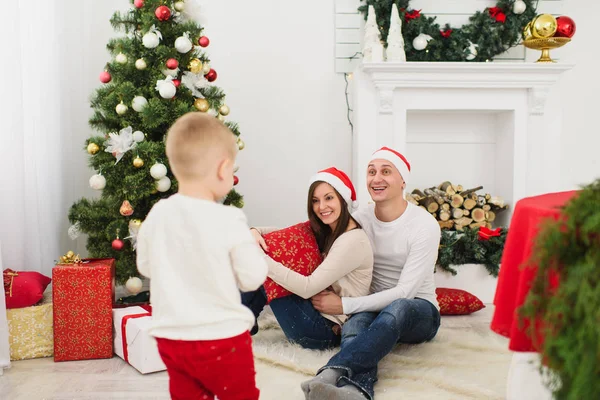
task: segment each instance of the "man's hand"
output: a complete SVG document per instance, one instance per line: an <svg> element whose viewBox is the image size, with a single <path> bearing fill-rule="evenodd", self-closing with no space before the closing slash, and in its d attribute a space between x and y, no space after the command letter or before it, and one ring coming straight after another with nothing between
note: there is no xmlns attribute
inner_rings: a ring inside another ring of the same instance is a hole
<svg viewBox="0 0 600 400"><path fill-rule="evenodd" d="M310 299L315 309L326 314L333 315L338 315L343 314L343 306L341 298L332 291L325 290L317 294Z"/></svg>
<svg viewBox="0 0 600 400"><path fill-rule="evenodd" d="M251 228L250 231L253 237L259 246L266 252L268 251L268 248L264 239L256 228Z"/></svg>

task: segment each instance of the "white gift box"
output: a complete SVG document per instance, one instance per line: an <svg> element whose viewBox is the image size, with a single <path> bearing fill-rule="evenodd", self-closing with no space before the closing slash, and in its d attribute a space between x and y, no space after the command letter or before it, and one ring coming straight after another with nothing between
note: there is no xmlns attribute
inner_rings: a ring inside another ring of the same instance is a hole
<svg viewBox="0 0 600 400"><path fill-rule="evenodd" d="M159 354L157 344L155 338L149 335L148 331L151 325L151 317L148 312L141 307L136 306L132 307L113 309L114 341L115 354L122 358L143 374L167 370ZM146 315L127 319L125 323L125 340L123 340L122 327L124 316L146 314ZM124 349L124 342L126 346Z"/></svg>

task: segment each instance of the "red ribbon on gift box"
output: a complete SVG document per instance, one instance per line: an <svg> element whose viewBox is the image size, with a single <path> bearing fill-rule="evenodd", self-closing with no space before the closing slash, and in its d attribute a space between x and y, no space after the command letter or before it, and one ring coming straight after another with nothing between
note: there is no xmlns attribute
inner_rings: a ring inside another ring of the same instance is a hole
<svg viewBox="0 0 600 400"><path fill-rule="evenodd" d="M126 325L129 320L149 316L151 316L151 306L141 306L149 312L144 313L134 314L128 315L122 318L121 332L122 336L122 340L124 359L128 363L128 349L126 337Z"/></svg>

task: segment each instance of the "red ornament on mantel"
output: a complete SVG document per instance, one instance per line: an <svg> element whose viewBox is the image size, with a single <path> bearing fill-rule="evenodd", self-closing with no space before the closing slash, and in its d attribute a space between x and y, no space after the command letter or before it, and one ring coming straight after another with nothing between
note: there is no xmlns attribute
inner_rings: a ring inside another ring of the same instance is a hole
<svg viewBox="0 0 600 400"><path fill-rule="evenodd" d="M169 69L174 69L178 68L179 63L178 62L176 59L172 58L171 58L166 61L166 67Z"/></svg>
<svg viewBox="0 0 600 400"><path fill-rule="evenodd" d="M440 32L441 36L445 38L449 38L452 32L452 29L447 29L449 30L440 30Z"/></svg>
<svg viewBox="0 0 600 400"><path fill-rule="evenodd" d="M234 186L238 184L239 183L239 179L238 177L234 175L233 180L233 184Z"/></svg>
<svg viewBox="0 0 600 400"><path fill-rule="evenodd" d="M144 5L144 0L134 0L134 6L139 9L143 7Z"/></svg>
<svg viewBox="0 0 600 400"><path fill-rule="evenodd" d="M162 5L164 6L159 6L155 11L155 16L161 21L166 21L171 17L171 13L170 9L166 6Z"/></svg>
<svg viewBox="0 0 600 400"><path fill-rule="evenodd" d="M124 246L124 242L120 239L118 238L112 241L112 248L117 251L118 251L122 250Z"/></svg>
<svg viewBox="0 0 600 400"><path fill-rule="evenodd" d="M216 80L217 78L217 74L215 70L214 69L210 69L210 70L205 76L206 79L210 82L212 82Z"/></svg>
<svg viewBox="0 0 600 400"><path fill-rule="evenodd" d="M557 24L557 29L554 36L557 37L561 37L572 38L576 31L576 25L574 21L570 17L566 16L560 16L556 18Z"/></svg>
<svg viewBox="0 0 600 400"><path fill-rule="evenodd" d="M109 72L108 71L104 71L100 74L99 78L102 83L106 83L110 82L112 78Z"/></svg>
<svg viewBox="0 0 600 400"><path fill-rule="evenodd" d="M181 83L181 81L177 79L173 79L172 82L175 86L175 87L179 87Z"/></svg>
<svg viewBox="0 0 600 400"><path fill-rule="evenodd" d="M207 47L210 43L209 37L203 36L199 38L198 43L201 47Z"/></svg>

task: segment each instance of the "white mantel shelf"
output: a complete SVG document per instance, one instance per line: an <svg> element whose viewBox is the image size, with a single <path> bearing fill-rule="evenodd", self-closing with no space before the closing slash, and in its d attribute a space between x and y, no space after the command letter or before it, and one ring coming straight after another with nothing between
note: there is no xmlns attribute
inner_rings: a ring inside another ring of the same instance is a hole
<svg viewBox="0 0 600 400"><path fill-rule="evenodd" d="M469 151L486 151L486 157L479 157L480 169L485 167L494 178L491 187L512 206L523 197L550 192L556 189L556 176L560 174L560 161L557 157L561 148L562 118L560 109L545 113L551 90L564 73L572 69L575 65L558 63L546 64L517 62L504 63L436 62L384 62L380 63L364 63L356 68L353 81L353 116L355 130L353 140L353 177L360 201L369 200L364 170L373 151L384 145L392 147L404 153L408 146L419 146L416 165L429 174L419 174L432 182L415 180L414 187L439 184L435 179L448 180L441 165L455 164L466 159L463 169L472 169L473 165L467 156L443 160L449 151L465 151L464 140L451 126L445 126L444 115L460 112L464 118L471 118L473 131L478 131L488 139L468 143ZM426 132L437 132L436 139L421 140L408 132L410 119L431 125ZM424 142L431 143L427 160L423 159ZM481 115L495 115L479 126ZM441 142L453 148L443 153L439 146ZM475 142L484 144L475 150ZM454 176L455 180L462 180L464 176Z"/></svg>
<svg viewBox="0 0 600 400"><path fill-rule="evenodd" d="M526 63L498 63L436 62L384 62L380 63L363 63L362 68L363 72L370 75L374 85L390 85L394 87L432 87L455 88L529 88L550 86L558 80L561 74L573 68L574 64L562 64L556 63L548 64Z"/></svg>

